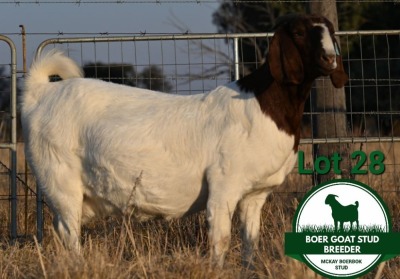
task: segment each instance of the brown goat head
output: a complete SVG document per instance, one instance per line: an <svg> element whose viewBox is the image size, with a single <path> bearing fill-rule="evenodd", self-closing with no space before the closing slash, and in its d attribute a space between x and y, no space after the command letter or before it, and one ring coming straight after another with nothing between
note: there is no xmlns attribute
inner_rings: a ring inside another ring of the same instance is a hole
<svg viewBox="0 0 400 279"><path fill-rule="evenodd" d="M328 20L322 16L310 15L290 15L282 19L278 25L269 47L268 60L271 73L274 79L280 83L299 84L306 80L313 80L320 76L325 76L329 75L334 86L338 88L343 87L349 78L344 71L339 45L334 36L334 31L333 24Z"/></svg>

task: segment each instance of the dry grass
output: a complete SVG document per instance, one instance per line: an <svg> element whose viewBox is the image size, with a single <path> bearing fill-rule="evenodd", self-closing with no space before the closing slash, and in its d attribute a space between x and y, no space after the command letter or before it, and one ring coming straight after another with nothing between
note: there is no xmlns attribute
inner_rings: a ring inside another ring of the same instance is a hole
<svg viewBox="0 0 400 279"><path fill-rule="evenodd" d="M234 218L233 238L224 269L216 269L211 266L208 255L207 230L204 213L193 215L184 219L171 221L156 220L144 223L130 223L126 221L111 218L105 221L94 222L86 226L82 235L83 249L81 256L64 249L52 229L48 220L42 247L32 240L10 244L3 235L0 253L0 278L246 278L250 277L269 278L322 278L303 264L285 256L283 248L284 232L291 230L291 223L298 200L285 195L274 195L269 197L263 211L260 247L258 252L256 270L250 271L242 268L240 262L240 243L237 217ZM380 278L400 278L400 257L386 263ZM399 228L400 210L398 198L393 196L386 200L394 215L395 226ZM363 278L375 278L377 269Z"/></svg>
<svg viewBox="0 0 400 279"><path fill-rule="evenodd" d="M46 228L46 237L41 248L33 241L16 244L3 243L0 259L0 273L2 278L241 278L256 275L260 277L279 278L303 278L318 277L303 265L285 256L283 249L283 239L284 231L290 230L291 217L294 212L293 202L285 201L291 203L286 210L277 201L271 196L271 201L264 209L264 221L257 267L255 271L242 270L240 263L240 241L238 236L236 216L231 246L224 269L216 269L211 266L208 255L207 232L204 214L197 214L184 219L169 222L158 220L145 223L131 223L121 220L111 219L101 222L92 223L85 227L83 234L83 255L79 256L65 250L50 227Z"/></svg>
<svg viewBox="0 0 400 279"><path fill-rule="evenodd" d="M291 192L303 192L311 188L312 182L309 176L290 175L285 184L279 190L287 193L270 195L263 209L260 243L255 270L251 271L242 268L240 262L241 243L238 231L238 219L234 217L231 246L223 269L217 269L211 266L208 255L208 247L207 226L204 213L196 214L180 220L169 221L157 220L144 223L130 223L126 220L110 219L91 223L84 227L82 238L83 248L82 255L73 254L61 245L52 229L50 212L46 209L45 214L45 237L42 246L38 245L31 236L35 234L35 196L28 197L28 215L25 223L24 202L19 200L18 220L19 234L23 234L26 222L28 238L21 238L15 243L10 242L8 236L8 226L9 212L7 201L0 202L0 278L245 278L252 277L281 279L323 278L309 269L306 265L284 255L283 244L285 231L290 231L295 209L301 198L301 193L295 194ZM399 174L400 167L396 161L400 152L400 146L368 144L366 151L377 149L386 152L388 172L378 177L367 176L358 178L363 179L381 193L391 212L395 231L400 231ZM361 278L384 278L393 279L400 278L400 257L387 261L381 269L377 267L373 272ZM5 196L9 193L4 186L5 180L0 180L0 194ZM19 192L23 193L23 186L19 185ZM305 147L307 154L309 147Z"/></svg>

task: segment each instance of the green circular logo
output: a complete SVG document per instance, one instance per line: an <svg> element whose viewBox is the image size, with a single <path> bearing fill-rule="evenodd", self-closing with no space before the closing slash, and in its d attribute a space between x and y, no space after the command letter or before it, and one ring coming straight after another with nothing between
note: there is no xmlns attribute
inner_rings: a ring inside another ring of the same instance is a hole
<svg viewBox="0 0 400 279"><path fill-rule="evenodd" d="M333 180L315 187L306 195L297 209L293 223L293 232L285 234L285 253L305 263L316 272L324 276L334 278L351 278L358 277L372 270L377 264L398 254L400 248L394 248L395 243L400 244L399 234L391 232L391 224L390 215L384 202L377 193L368 186L359 182L350 180Z"/></svg>

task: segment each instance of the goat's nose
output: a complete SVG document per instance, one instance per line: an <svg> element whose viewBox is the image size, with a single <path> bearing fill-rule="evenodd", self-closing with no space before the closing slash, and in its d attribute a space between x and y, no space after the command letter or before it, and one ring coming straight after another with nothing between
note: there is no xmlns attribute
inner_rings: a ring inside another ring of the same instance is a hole
<svg viewBox="0 0 400 279"><path fill-rule="evenodd" d="M321 57L323 61L327 64L332 66L332 68L336 67L336 56L332 54L323 54L322 57Z"/></svg>

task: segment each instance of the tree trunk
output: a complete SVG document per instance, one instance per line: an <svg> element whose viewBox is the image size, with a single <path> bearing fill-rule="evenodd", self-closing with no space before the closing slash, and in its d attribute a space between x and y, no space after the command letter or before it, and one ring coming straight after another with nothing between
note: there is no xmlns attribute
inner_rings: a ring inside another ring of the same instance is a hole
<svg viewBox="0 0 400 279"><path fill-rule="evenodd" d="M313 95L313 110L318 113L313 119L314 138L338 138L347 137L346 101L345 92L344 88L338 89L334 88L330 81L329 77L324 77L316 80L315 85L316 89ZM335 174L332 167L330 172L324 175L318 174L315 176L318 180L314 182L320 183L335 178L350 178L351 161L349 156L350 152L350 144L325 144L318 144L313 146L313 153L314 159L319 156L324 156L331 158L332 154L338 153L341 158L340 165L341 174ZM326 0L324 1L310 1L309 6L311 13L322 15L332 22L337 32L338 28L338 21L336 4L336 0ZM339 39L337 38L339 44Z"/></svg>

